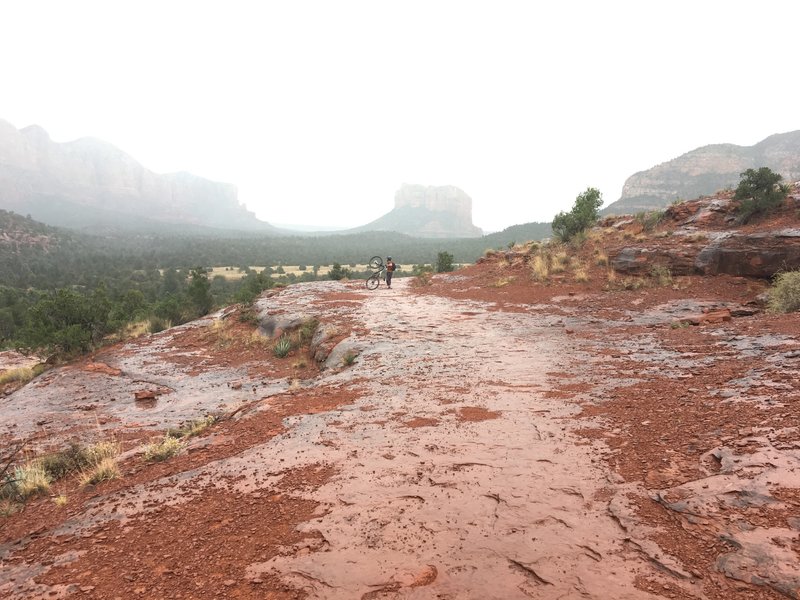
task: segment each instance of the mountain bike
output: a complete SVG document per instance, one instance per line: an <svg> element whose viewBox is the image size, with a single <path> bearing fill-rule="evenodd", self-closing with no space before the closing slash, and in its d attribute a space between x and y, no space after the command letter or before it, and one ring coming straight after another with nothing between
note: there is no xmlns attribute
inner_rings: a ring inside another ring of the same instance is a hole
<svg viewBox="0 0 800 600"><path fill-rule="evenodd" d="M385 275L386 267L381 257L379 256L374 256L368 261L368 266L375 271L366 279L366 287L371 290L377 289L380 284L381 279L385 279Z"/></svg>

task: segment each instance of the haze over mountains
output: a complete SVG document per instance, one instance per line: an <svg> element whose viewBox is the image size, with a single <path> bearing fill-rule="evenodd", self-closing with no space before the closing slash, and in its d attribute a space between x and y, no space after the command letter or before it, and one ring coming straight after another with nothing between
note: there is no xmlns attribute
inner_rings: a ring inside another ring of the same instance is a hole
<svg viewBox="0 0 800 600"><path fill-rule="evenodd" d="M389 213L363 226L326 232L314 231L303 232L280 229L260 220L239 201L236 187L186 173L156 174L110 143L87 137L66 143L54 142L43 128L33 125L20 130L0 119L0 208L30 216L45 224L95 232L169 232L179 228L182 233L229 230L276 235L317 235L391 231L416 237L435 238L478 238L483 232L472 223L472 199L456 186L429 186L405 184L395 194L395 206ZM773 135L750 147L721 143L705 146L627 178L620 199L603 209L603 214L624 214L664 208L677 199L691 199L737 185L741 171L766 166L782 174L786 181L800 180L800 131Z"/></svg>
<svg viewBox="0 0 800 600"><path fill-rule="evenodd" d="M603 214L629 214L662 208L677 200L690 200L703 195L709 195L724 188L737 186L742 172L750 168L756 169L765 166L782 175L786 182L800 181L800 130L771 136L752 146L740 146L732 144L714 144L701 147L647 170L636 173L628 178L623 187L621 198L604 209Z"/></svg>

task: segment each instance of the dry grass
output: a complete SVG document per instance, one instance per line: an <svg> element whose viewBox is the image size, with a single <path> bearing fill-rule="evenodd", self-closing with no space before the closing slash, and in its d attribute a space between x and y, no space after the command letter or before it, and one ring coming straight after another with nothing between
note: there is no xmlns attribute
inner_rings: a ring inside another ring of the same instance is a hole
<svg viewBox="0 0 800 600"><path fill-rule="evenodd" d="M22 505L9 499L0 499L0 517L8 517L18 512L22 509Z"/></svg>
<svg viewBox="0 0 800 600"><path fill-rule="evenodd" d="M589 277L588 272L586 268L582 266L576 267L574 269L573 275L575 282L580 283L585 283L589 281Z"/></svg>
<svg viewBox="0 0 800 600"><path fill-rule="evenodd" d="M91 485L95 485L99 483L117 478L120 474L116 458L114 457L106 457L91 467L85 470L81 473L80 480L81 485L86 486Z"/></svg>
<svg viewBox="0 0 800 600"><path fill-rule="evenodd" d="M547 257L540 254L533 255L531 262L531 268L533 279L540 282L546 281L549 277L550 271Z"/></svg>
<svg viewBox="0 0 800 600"><path fill-rule="evenodd" d="M508 285L514 281L515 277L501 277L491 284L490 283L491 287L500 288L504 287Z"/></svg>
<svg viewBox="0 0 800 600"><path fill-rule="evenodd" d="M178 454L183 447L183 444L180 439L166 435L162 440L148 444L144 450L144 461L151 461L160 462Z"/></svg>
<svg viewBox="0 0 800 600"><path fill-rule="evenodd" d="M33 368L29 367L21 367L17 368L11 369L0 374L0 385L11 383L26 383L33 379L36 374Z"/></svg>
<svg viewBox="0 0 800 600"><path fill-rule="evenodd" d="M68 503L68 499L66 495L62 494L60 494L53 499L54 503L58 506L64 506Z"/></svg>
<svg viewBox="0 0 800 600"><path fill-rule="evenodd" d="M595 257L595 264L598 266L607 266L609 263L609 259L608 255L603 252L598 251Z"/></svg>
<svg viewBox="0 0 800 600"><path fill-rule="evenodd" d="M196 436L203 432L215 423L217 422L217 418L209 414L208 416L198 419L193 420L176 429L169 429L167 432L166 437L178 439L192 437Z"/></svg>
<svg viewBox="0 0 800 600"><path fill-rule="evenodd" d="M17 496L23 500L25 500L40 493L47 493L50 489L51 477L47 474L40 460L33 460L15 468L12 477L14 482L13 486Z"/></svg>

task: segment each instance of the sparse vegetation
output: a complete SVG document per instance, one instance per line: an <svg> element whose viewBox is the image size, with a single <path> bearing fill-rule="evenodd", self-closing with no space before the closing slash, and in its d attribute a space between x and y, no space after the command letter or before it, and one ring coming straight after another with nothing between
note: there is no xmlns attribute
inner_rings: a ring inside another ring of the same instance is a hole
<svg viewBox="0 0 800 600"><path fill-rule="evenodd" d="M671 272L669 268L663 265L653 265L648 273L650 277L656 285L663 287L672 285L673 281Z"/></svg>
<svg viewBox="0 0 800 600"><path fill-rule="evenodd" d="M177 428L172 428L168 429L166 435L167 437L177 439L193 437L200 434L217 422L217 418L212 415L208 415L208 416L190 421Z"/></svg>
<svg viewBox="0 0 800 600"><path fill-rule="evenodd" d="M771 312L780 313L786 313L800 311L800 271L791 271L778 274L770 290L768 304L768 308Z"/></svg>
<svg viewBox="0 0 800 600"><path fill-rule="evenodd" d="M343 357L342 361L344 366L351 366L355 361L358 355L358 353L351 351L347 351Z"/></svg>
<svg viewBox="0 0 800 600"><path fill-rule="evenodd" d="M432 272L429 267L428 269L421 269L416 272L418 273L411 283L412 287L424 287L432 285Z"/></svg>
<svg viewBox="0 0 800 600"><path fill-rule="evenodd" d="M641 224L643 231L648 232L652 231L660 224L664 217L665 213L664 211L651 211L647 212L640 212L635 215L635 219Z"/></svg>
<svg viewBox="0 0 800 600"><path fill-rule="evenodd" d="M504 287L508 285L514 281L514 277L501 277L489 285L496 288L500 288Z"/></svg>
<svg viewBox="0 0 800 600"><path fill-rule="evenodd" d="M757 170L748 169L740 174L740 181L733 198L740 201L738 212L738 219L740 223L746 223L754 217L764 215L776 209L785 199L789 191L788 186L781 184L782 176L767 167L762 167Z"/></svg>
<svg viewBox="0 0 800 600"><path fill-rule="evenodd" d="M60 494L53 499L54 503L58 506L65 506L68 502L68 498L65 494Z"/></svg>
<svg viewBox="0 0 800 600"><path fill-rule="evenodd" d="M166 434L163 439L159 441L153 442L145 446L144 453L144 460L149 462L152 461L158 462L163 461L179 453L183 446L181 439Z"/></svg>

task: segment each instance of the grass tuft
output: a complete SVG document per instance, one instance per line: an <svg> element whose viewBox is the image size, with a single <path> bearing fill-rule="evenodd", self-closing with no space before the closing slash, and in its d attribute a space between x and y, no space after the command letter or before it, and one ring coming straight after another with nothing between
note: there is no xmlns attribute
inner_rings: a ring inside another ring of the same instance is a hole
<svg viewBox="0 0 800 600"><path fill-rule="evenodd" d="M13 488L19 498L25 500L40 493L47 493L50 488L51 479L45 470L40 461L34 460L19 466L15 467L12 477L13 483Z"/></svg>
<svg viewBox="0 0 800 600"><path fill-rule="evenodd" d="M179 439L197 436L218 421L216 416L208 415L208 416L188 422L179 428L173 429L168 429L166 436L170 438Z"/></svg>
<svg viewBox="0 0 800 600"><path fill-rule="evenodd" d="M274 344L273 349L273 353L276 357L280 358L284 358L288 355L292 348L292 344L290 339L285 335L284 335Z"/></svg>
<svg viewBox="0 0 800 600"><path fill-rule="evenodd" d="M144 452L144 460L160 462L178 454L183 447L183 444L180 439L167 435L160 441L151 443L146 446Z"/></svg>
<svg viewBox="0 0 800 600"><path fill-rule="evenodd" d="M36 374L33 368L29 367L21 367L8 370L0 374L0 385L14 382L15 383L26 383L33 379Z"/></svg>
<svg viewBox="0 0 800 600"><path fill-rule="evenodd" d="M80 480L81 485L85 486L98 484L102 482L117 478L120 474L116 458L114 457L106 457L85 470L81 473Z"/></svg>

